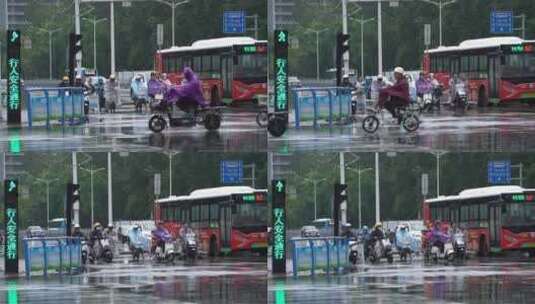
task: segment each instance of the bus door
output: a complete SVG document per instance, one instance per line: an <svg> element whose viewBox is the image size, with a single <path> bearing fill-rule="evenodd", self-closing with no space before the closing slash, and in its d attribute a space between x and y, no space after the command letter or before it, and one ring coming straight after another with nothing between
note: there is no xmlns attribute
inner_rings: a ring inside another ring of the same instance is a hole
<svg viewBox="0 0 535 304"><path fill-rule="evenodd" d="M489 242L491 247L500 247L501 233L501 222L502 206L498 204L489 205L489 230L490 234L489 238L490 238Z"/></svg>
<svg viewBox="0 0 535 304"><path fill-rule="evenodd" d="M489 98L499 98L499 90L500 66L500 62L501 64L500 58L498 54L489 54L488 59L488 86Z"/></svg>
<svg viewBox="0 0 535 304"><path fill-rule="evenodd" d="M232 84L233 76L232 78L233 70L233 59L231 54L222 54L221 57L221 78L223 85L223 97L230 98L232 98Z"/></svg>
<svg viewBox="0 0 535 304"><path fill-rule="evenodd" d="M219 225L220 229L220 239L222 248L231 248L231 242L232 220L232 210L231 206L229 201L229 203L222 203L220 206L220 218L219 216L220 221Z"/></svg>

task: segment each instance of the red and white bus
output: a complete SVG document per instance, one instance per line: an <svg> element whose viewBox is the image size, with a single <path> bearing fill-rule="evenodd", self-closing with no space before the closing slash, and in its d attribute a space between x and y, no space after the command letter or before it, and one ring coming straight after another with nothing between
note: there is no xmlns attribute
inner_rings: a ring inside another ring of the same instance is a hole
<svg viewBox="0 0 535 304"><path fill-rule="evenodd" d="M267 252L267 216L268 212L267 199L267 190L255 189L245 186L229 186L196 190L185 196L173 196L156 200L154 206L154 217L156 222L161 221L173 236L177 237L182 226L186 224L195 231L198 237L200 249L212 255L225 254L240 251L254 251L263 253Z"/></svg>
<svg viewBox="0 0 535 304"><path fill-rule="evenodd" d="M462 191L457 195L449 196L443 196L433 199L425 200L423 206L424 221L428 224L437 220L455 224L467 231L468 240L467 245L469 250L485 255L491 251L496 252L514 250L525 250L531 254L535 254L535 189L527 189L517 186L491 186L481 188L469 189Z"/></svg>
<svg viewBox="0 0 535 304"><path fill-rule="evenodd" d="M449 80L456 74L462 76L468 81L469 93L469 100L477 102L479 106L485 106L491 102L504 102L519 101L535 103L535 40L528 41L515 37L494 37L462 41L458 46L439 47L434 49L425 50L422 67L425 72L434 73L435 77L445 88L449 88Z"/></svg>
<svg viewBox="0 0 535 304"><path fill-rule="evenodd" d="M201 40L194 42L191 46L173 47L157 51L155 58L155 68L157 72L167 73L170 80L176 84L181 83L183 67L189 67L200 76L205 99L211 101L221 101L221 98L230 99L234 102L251 101L257 101L257 95L267 95L267 41L256 40L248 37L232 37Z"/></svg>

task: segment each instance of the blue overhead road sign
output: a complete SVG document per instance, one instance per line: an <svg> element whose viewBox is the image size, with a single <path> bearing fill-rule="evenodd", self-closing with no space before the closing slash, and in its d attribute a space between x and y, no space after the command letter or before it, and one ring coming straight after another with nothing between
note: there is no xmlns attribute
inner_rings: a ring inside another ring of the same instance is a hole
<svg viewBox="0 0 535 304"><path fill-rule="evenodd" d="M222 184L238 184L242 183L243 175L243 160L222 160L220 163L220 180Z"/></svg>
<svg viewBox="0 0 535 304"><path fill-rule="evenodd" d="M511 162L508 160L501 161L488 161L488 184L509 184L511 181Z"/></svg>
<svg viewBox="0 0 535 304"><path fill-rule="evenodd" d="M490 19L490 32L493 34L509 34L513 33L513 11L492 11Z"/></svg>
<svg viewBox="0 0 535 304"><path fill-rule="evenodd" d="M245 11L224 11L223 20L223 33L228 34L245 33L246 22L245 21Z"/></svg>

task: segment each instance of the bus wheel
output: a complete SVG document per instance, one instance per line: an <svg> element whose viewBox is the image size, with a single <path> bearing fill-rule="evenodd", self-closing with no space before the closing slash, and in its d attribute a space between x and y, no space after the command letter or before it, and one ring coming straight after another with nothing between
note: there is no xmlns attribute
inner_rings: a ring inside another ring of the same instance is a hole
<svg viewBox="0 0 535 304"><path fill-rule="evenodd" d="M481 235L479 239L479 250L478 255L482 257L488 256L488 250L486 242L486 239L484 235Z"/></svg>
<svg viewBox="0 0 535 304"><path fill-rule="evenodd" d="M215 257L217 253L217 244L215 236L213 236L210 238L209 251L209 256L211 257Z"/></svg>
<svg viewBox="0 0 535 304"><path fill-rule="evenodd" d="M481 107L485 107L489 105L489 100L485 89L482 85L482 87L480 87L478 94L478 106Z"/></svg>
<svg viewBox="0 0 535 304"><path fill-rule="evenodd" d="M214 86L211 91L211 106L218 106L221 104L221 100L219 95L219 91L217 87L215 86Z"/></svg>

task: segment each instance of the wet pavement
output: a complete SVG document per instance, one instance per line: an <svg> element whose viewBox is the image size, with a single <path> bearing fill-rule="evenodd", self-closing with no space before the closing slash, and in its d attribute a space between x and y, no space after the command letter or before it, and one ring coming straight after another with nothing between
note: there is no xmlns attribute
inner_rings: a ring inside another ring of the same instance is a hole
<svg viewBox="0 0 535 304"><path fill-rule="evenodd" d="M376 134L367 134L362 128L361 124L362 118L352 125L315 128L310 126L297 129L292 127L281 138L268 137L268 146L270 151L349 151L364 152L387 151L416 151L443 150L463 152L522 152L535 150L535 111L533 107L519 105L514 107L497 107L482 109L477 108L469 110L464 113L457 113L447 110L442 110L440 114L422 114L421 119L422 123L417 131L413 133L409 133L391 122L389 114L384 115L386 124L380 126Z"/></svg>
<svg viewBox="0 0 535 304"><path fill-rule="evenodd" d="M0 293L5 294L0 299L0 303L110 303L266 303L267 295L266 262L265 258L249 258L243 259L229 258L209 260L205 259L192 262L177 261L174 265L153 264L147 260L143 263L136 264L129 262L127 257L110 264L91 266L88 272L80 275L70 276L49 276L46 280L42 277L33 277L28 280L24 278L13 280L4 280L0 286Z"/></svg>
<svg viewBox="0 0 535 304"><path fill-rule="evenodd" d="M84 125L63 127L55 126L48 129L43 126L29 128L25 126L20 129L8 129L3 122L0 129L0 152L6 152L12 150L14 145L20 146L21 151L56 151L60 150L94 152L119 151L158 151L165 149L180 151L248 152L266 151L267 143L267 134L265 129L259 127L256 123L256 109L240 109L225 109L221 127L218 131L209 132L201 125L193 127L182 127L168 128L159 134L152 133L148 127L149 114L122 113L112 114L96 114L90 116L90 122Z"/></svg>
<svg viewBox="0 0 535 304"><path fill-rule="evenodd" d="M533 303L535 296L535 261L522 258L517 260L498 258L480 260L472 259L459 264L452 265L436 264L426 264L422 261L415 261L411 264L403 264L362 266L355 272L337 276L324 276L277 279L270 279L269 284L268 303L434 303Z"/></svg>

